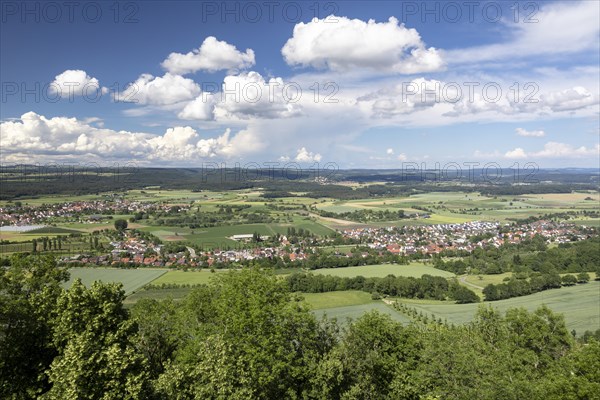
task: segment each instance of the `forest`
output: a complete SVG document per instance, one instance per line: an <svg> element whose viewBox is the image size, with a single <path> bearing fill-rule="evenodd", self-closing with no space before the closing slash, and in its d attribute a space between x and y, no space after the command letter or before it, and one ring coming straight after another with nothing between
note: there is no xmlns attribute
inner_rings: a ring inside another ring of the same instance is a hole
<svg viewBox="0 0 600 400"><path fill-rule="evenodd" d="M3 189L0 195L0 200L27 198L52 194L82 195L113 191L114 192L155 187L163 189L211 190L215 191L260 188L265 190L264 197L272 199L296 192L304 192L306 197L315 198L356 199L387 196L405 196L415 192L450 192L454 191L477 192L491 196L548 193L568 193L579 190L598 190L598 170L538 170L527 183L514 170L505 170L499 179L487 179L484 169L474 169L467 175L466 170L461 177L449 177L434 171L419 171L414 175L402 170L341 170L326 164L314 169L302 169L295 165L291 169L284 166L273 168L262 168L254 164L248 168L219 168L212 164L196 168L142 168L132 164L104 167L93 164L76 166L54 164L44 165L6 164L0 166L0 179ZM346 180L364 184L355 188L340 184Z"/></svg>
<svg viewBox="0 0 600 400"><path fill-rule="evenodd" d="M2 268L0 278L0 398L7 399L421 399L598 399L600 395L600 345L597 332L576 340L565 326L564 318L544 306L531 313L523 309L511 309L502 314L490 307L481 306L473 322L462 325L416 322L402 325L376 310L352 321L317 319L297 293L292 292L287 282L259 269L245 269L229 274L218 274L210 284L196 287L183 301L143 299L129 309L123 306L125 295L120 285L96 282L89 288L76 281L69 290L61 287L68 274L52 257L18 255L11 258L10 265Z"/></svg>

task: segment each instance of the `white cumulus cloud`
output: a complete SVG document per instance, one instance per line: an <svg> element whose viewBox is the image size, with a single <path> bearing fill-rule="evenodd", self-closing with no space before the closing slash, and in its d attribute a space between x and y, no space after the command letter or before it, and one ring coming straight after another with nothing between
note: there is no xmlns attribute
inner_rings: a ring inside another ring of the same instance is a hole
<svg viewBox="0 0 600 400"><path fill-rule="evenodd" d="M597 145L592 148L587 148L583 146L577 148L569 144L557 142L549 142L545 144L543 149L537 152L530 153L530 156L544 158L569 158L592 157L590 156L600 157L600 145Z"/></svg>
<svg viewBox="0 0 600 400"><path fill-rule="evenodd" d="M296 66L310 66L321 69L328 69L336 71L348 71L356 68L391 73L410 74L441 70L444 65L441 55L434 47L427 48L416 30L407 28L394 17L390 17L387 22L378 23L373 20L365 21L343 17L330 17L320 20L315 18L309 23L298 23L294 28L293 35L282 48L282 54L289 65Z"/></svg>
<svg viewBox="0 0 600 400"><path fill-rule="evenodd" d="M178 116L183 119L196 120L244 120L254 118L270 119L294 117L301 114L301 107L293 98L286 94L286 84L282 78L270 78L268 81L255 71L236 75L229 75L225 77L220 92L212 93L203 93L185 106Z"/></svg>
<svg viewBox="0 0 600 400"><path fill-rule="evenodd" d="M184 77L167 72L163 77L155 77L150 74L143 74L134 82L128 85L123 92L119 93L116 97L117 101L136 103L142 105L159 105L163 106L191 100L198 96L201 92L200 86L192 80Z"/></svg>
<svg viewBox="0 0 600 400"><path fill-rule="evenodd" d="M547 142L544 146L542 150L530 152L527 152L521 148L516 148L505 153L504 157L509 159L536 158L550 158L554 159L577 158L600 157L600 144L596 144L593 148L588 148L584 146L576 147L570 144L557 142Z"/></svg>
<svg viewBox="0 0 600 400"><path fill-rule="evenodd" d="M546 133L542 130L537 130L529 131L525 129L521 128L516 128L516 134L520 136L527 137L544 137Z"/></svg>
<svg viewBox="0 0 600 400"><path fill-rule="evenodd" d="M107 92L107 88L101 88L100 84L97 78L89 76L85 70L65 70L64 72L56 76L53 82L49 86L49 90L50 92L61 96L61 98L70 98L73 96L85 96L94 99L98 96Z"/></svg>
<svg viewBox="0 0 600 400"><path fill-rule="evenodd" d="M560 91L554 91L540 96L542 103L553 111L570 111L580 109L588 106L598 104L598 97L589 92L586 88L578 86L572 88Z"/></svg>
<svg viewBox="0 0 600 400"><path fill-rule="evenodd" d="M185 54L172 52L161 64L163 68L173 74L186 74L202 70L212 72L223 70L243 69L251 67L255 64L255 55L253 49L248 49L244 52L239 51L236 47L224 41L220 41L212 36L208 36L204 41L199 48Z"/></svg>
<svg viewBox="0 0 600 400"><path fill-rule="evenodd" d="M504 156L507 158L512 159L519 159L526 158L527 156L526 152L521 148L514 148L516 149L506 152Z"/></svg>
<svg viewBox="0 0 600 400"><path fill-rule="evenodd" d="M298 151L296 156L294 160L298 162L319 162L322 158L320 154L316 153L310 152L304 147L303 147L298 150Z"/></svg>
<svg viewBox="0 0 600 400"><path fill-rule="evenodd" d="M228 128L223 134L216 137L204 137L191 126L178 126L169 128L161 135L142 132L119 131L96 127L75 118L59 117L47 118L34 112L24 113L19 120L1 122L0 127L2 134L2 160L9 162L13 159L21 159L25 156L43 161L66 157L79 159L86 162L109 159L120 159L139 162L160 161L181 161L187 163L206 158L219 157L224 158L237 157L262 149L263 143L255 137L255 133L248 129L240 131L233 138Z"/></svg>

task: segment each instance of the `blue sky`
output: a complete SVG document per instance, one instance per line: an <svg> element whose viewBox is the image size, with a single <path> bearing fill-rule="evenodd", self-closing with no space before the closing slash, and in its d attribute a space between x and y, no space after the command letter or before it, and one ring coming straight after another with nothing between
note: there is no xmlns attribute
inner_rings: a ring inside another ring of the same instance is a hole
<svg viewBox="0 0 600 400"><path fill-rule="evenodd" d="M0 34L0 70L2 86L0 159L3 163L94 162L101 164L131 162L151 166L200 166L205 162L337 163L340 167L400 168L404 162L497 162L504 166L534 162L543 167L599 167L600 13L599 1L539 2L413 2L409 1L277 2L101 1L80 3L71 10L63 3L2 1Z"/></svg>

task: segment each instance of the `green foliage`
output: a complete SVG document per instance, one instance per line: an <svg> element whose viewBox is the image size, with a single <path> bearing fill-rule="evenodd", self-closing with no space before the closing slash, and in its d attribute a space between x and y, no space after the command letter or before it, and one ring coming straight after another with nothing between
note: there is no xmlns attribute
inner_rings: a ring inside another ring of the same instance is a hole
<svg viewBox="0 0 600 400"><path fill-rule="evenodd" d="M118 219L114 221L114 226L117 231L124 231L126 228L127 230L128 225L127 221L123 219Z"/></svg>
<svg viewBox="0 0 600 400"><path fill-rule="evenodd" d="M450 285L445 278L426 274L419 278L389 275L383 278L357 276L352 278L308 273L294 273L285 277L290 291L294 292L317 293L350 290L362 290L370 293L375 291L379 294L409 298L444 300L448 298L456 300L461 303L479 302L479 297L469 289L457 283Z"/></svg>
<svg viewBox="0 0 600 400"><path fill-rule="evenodd" d="M54 327L54 343L59 353L50 366L48 374L52 387L43 397L49 399L137 399L143 396L147 380L146 366L144 360L135 349L131 339L136 329L122 305L124 291L116 284L104 284L96 282L88 290L78 279L69 290L64 292L58 300L57 307L59 311Z"/></svg>
<svg viewBox="0 0 600 400"><path fill-rule="evenodd" d="M590 281L590 276L589 274L585 272L582 272L577 275L577 283L586 283Z"/></svg>
<svg viewBox="0 0 600 400"><path fill-rule="evenodd" d="M567 329L563 317L544 306L530 313L524 309L509 309L504 315L490 307L480 307L472 323L454 326L402 304L395 307L413 318L414 323L405 326L378 312L369 312L341 327L333 320L317 320L300 297L290 293L290 285L308 285L307 275L299 274L289 281L252 268L214 276L208 285L197 286L182 301L142 299L129 312L122 306L125 295L121 285L96 283L87 288L77 279L68 291L60 288L67 275L49 257L15 257L0 275L0 366L2 399L331 399L335 400L382 399L598 399L600 388L600 345L596 339L598 333L586 333L578 344ZM366 278L356 280L375 294L404 287L392 276L369 282ZM441 282L426 276L415 290L435 292ZM457 282L445 283L457 300L468 295Z"/></svg>
<svg viewBox="0 0 600 400"><path fill-rule="evenodd" d="M10 267L0 268L0 397L4 399L25 399L34 398L49 387L44 371L56 355L56 351L52 345L52 333L51 320L57 311L55 305L61 292L60 284L68 278L68 273L63 269L58 268L53 258L46 256L13 256L10 260Z"/></svg>
<svg viewBox="0 0 600 400"><path fill-rule="evenodd" d="M158 388L162 396L182 398L226 398L236 399L253 398L262 399L285 398L301 398L310 376L311 367L322 351L319 326L307 307L291 298L283 282L255 270L246 270L239 272L217 275L209 286L195 290L187 301L185 311L189 336L194 338L183 345L175 360L158 380Z"/></svg>

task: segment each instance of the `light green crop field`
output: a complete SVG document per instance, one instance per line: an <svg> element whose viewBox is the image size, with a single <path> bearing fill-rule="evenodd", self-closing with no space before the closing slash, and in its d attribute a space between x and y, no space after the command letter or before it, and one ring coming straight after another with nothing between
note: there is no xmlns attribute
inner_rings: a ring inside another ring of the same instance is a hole
<svg viewBox="0 0 600 400"><path fill-rule="evenodd" d="M369 293L361 291L334 291L336 292L316 293L303 293L302 295L311 308L315 310L326 308L340 307L365 304L374 302Z"/></svg>
<svg viewBox="0 0 600 400"><path fill-rule="evenodd" d="M162 240L168 241L187 240L193 243L211 248L215 248L225 246L235 247L238 242L229 238L234 235L243 234L253 234L255 231L264 236L272 236L276 234L286 234L288 228L293 227L297 229L305 229L317 235L326 235L332 233L332 230L314 221L302 217L294 216L292 223L269 223L245 224L191 229L186 227L166 226L143 226L139 230L150 232L157 236Z"/></svg>
<svg viewBox="0 0 600 400"><path fill-rule="evenodd" d="M503 283L504 278L510 278L513 274L511 271L506 273L499 274L479 275L470 275L465 277L466 282L468 282L472 284L483 288L489 284L498 284Z"/></svg>
<svg viewBox="0 0 600 400"><path fill-rule="evenodd" d="M70 275L70 279L62 285L66 288L70 288L73 282L78 278L82 280L82 283L89 287L94 281L111 282L119 282L123 284L123 288L126 294L129 294L136 290L153 281L160 276L166 273L167 269L127 269L105 268L95 268L88 267L84 268L73 268L69 269Z"/></svg>
<svg viewBox="0 0 600 400"><path fill-rule="evenodd" d="M207 284L217 274L227 273L229 270L215 270L214 273L207 270L195 271L182 271L176 270L174 271L169 271L151 282L153 285L170 284L188 284L192 285L197 284Z"/></svg>
<svg viewBox="0 0 600 400"><path fill-rule="evenodd" d="M568 221L577 225L591 227L596 227L596 228L600 227L600 219L595 219L592 218L588 219L580 219Z"/></svg>
<svg viewBox="0 0 600 400"><path fill-rule="evenodd" d="M396 276L417 277L427 274L434 276L449 277L454 277L453 273L441 270L419 263L412 263L409 265L385 264L352 267L319 269L312 271L314 274L338 276L341 277L354 277L358 276L371 277L384 277L391 274Z"/></svg>
<svg viewBox="0 0 600 400"><path fill-rule="evenodd" d="M486 302L482 304L490 305L503 313L509 308L522 307L532 311L544 304L555 312L563 314L569 330L575 329L580 334L587 330L595 330L600 328L600 282L595 281L585 284L544 291L530 295L492 302ZM478 307L483 303L467 304L455 304L428 302L404 299L397 300L427 314L442 318L454 323L464 323L472 320Z"/></svg>
<svg viewBox="0 0 600 400"><path fill-rule="evenodd" d="M389 315L394 320L401 323L406 324L410 323L410 319L402 314L396 311L382 302L378 301L365 304L356 305L341 307L325 308L312 311L318 319L325 315L327 318L331 319L335 318L339 323L346 323L349 318L355 320L367 312L375 310L381 313Z"/></svg>
<svg viewBox="0 0 600 400"><path fill-rule="evenodd" d="M52 238L60 236L69 236L70 233L63 232L57 233L59 232L51 233L34 233L26 232L28 233L8 232L0 233L0 240L8 240L14 242L29 242L34 239L38 239L44 237L48 237Z"/></svg>
<svg viewBox="0 0 600 400"><path fill-rule="evenodd" d="M511 272L506 272L502 274L478 275L469 275L465 277L466 281L472 284L483 288L490 284L496 285L500 283L504 283L504 278L509 278L514 274ZM590 281L596 279L596 274L593 272L587 272L590 277ZM577 272L569 272L560 274L561 276L566 275L577 275ZM471 286L466 286L472 289L475 289Z"/></svg>
<svg viewBox="0 0 600 400"><path fill-rule="evenodd" d="M431 218L425 219L406 219L389 222L368 223L373 226L406 225L420 225L467 222L477 220L481 220L505 222L550 213L560 213L572 211L591 210L600 211L600 196L599 192L579 193L560 193L535 195L486 197L478 193L450 192L432 192L415 194L407 197L400 197L341 201L337 200L325 201L317 204L317 208L322 210L336 213L349 212L362 209L369 210L396 210L401 209L407 212L420 212L413 207L426 207L430 209Z"/></svg>

